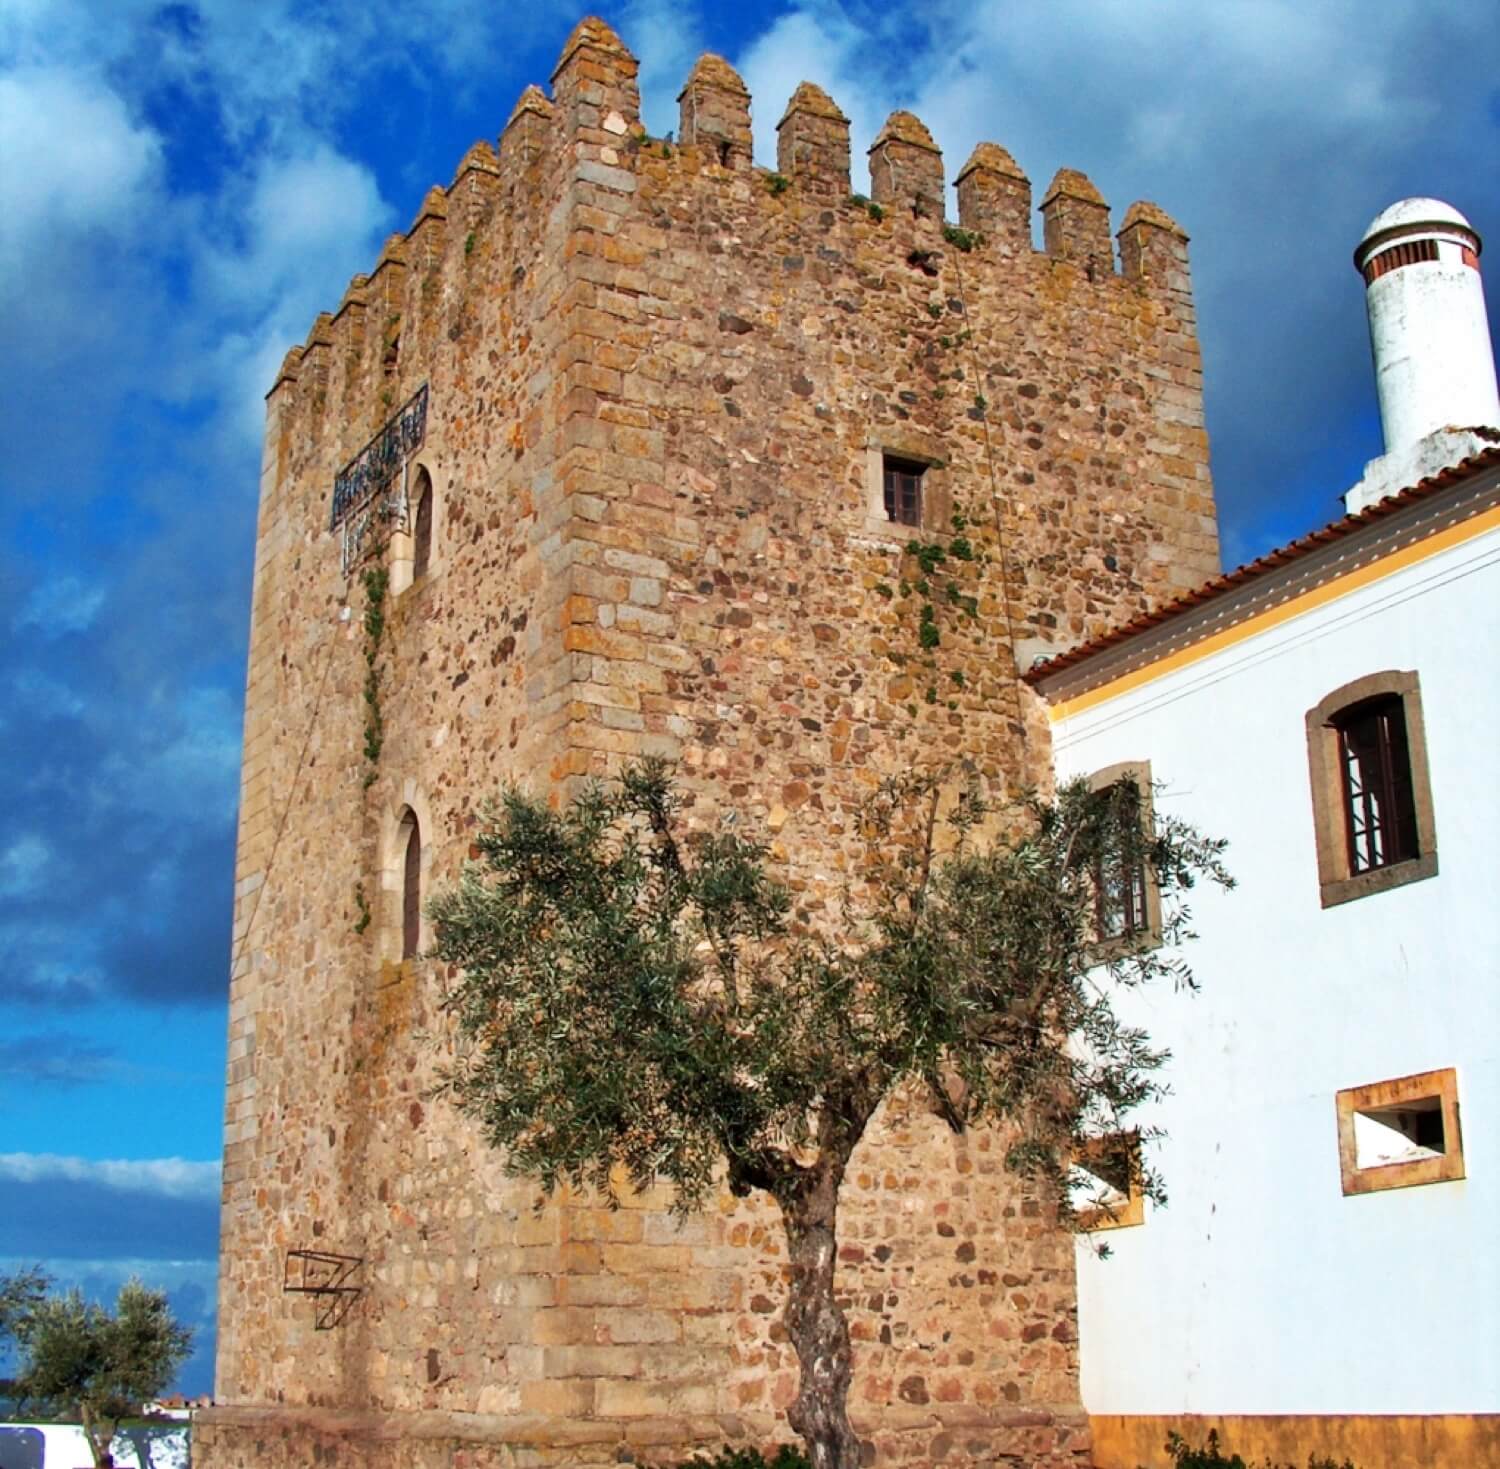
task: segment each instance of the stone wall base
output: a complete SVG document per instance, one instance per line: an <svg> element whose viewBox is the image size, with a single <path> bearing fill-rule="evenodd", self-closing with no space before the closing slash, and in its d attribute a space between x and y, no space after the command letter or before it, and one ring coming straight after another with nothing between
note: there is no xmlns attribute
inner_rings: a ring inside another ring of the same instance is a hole
<svg viewBox="0 0 1500 1469"><path fill-rule="evenodd" d="M197 1413L193 1429L194 1469L486 1469L579 1469L626 1464L674 1464L723 1446L766 1446L789 1437L784 1420L755 1416L618 1420L584 1420L439 1412L386 1413L318 1408L222 1406ZM868 1462L911 1469L963 1469L969 1465L1007 1466L1011 1469L1090 1469L1089 1421L1081 1412L948 1407L883 1413L878 1422L855 1419L856 1430L868 1439Z"/></svg>
<svg viewBox="0 0 1500 1469"><path fill-rule="evenodd" d="M1095 1469L1163 1469L1171 1464L1164 1447L1169 1432L1174 1430L1195 1447L1203 1445L1211 1429L1218 1430L1220 1450L1227 1455L1237 1453L1248 1462L1305 1465L1310 1454L1367 1469L1472 1469L1481 1465L1500 1465L1500 1414L1382 1415L1091 1415Z"/></svg>

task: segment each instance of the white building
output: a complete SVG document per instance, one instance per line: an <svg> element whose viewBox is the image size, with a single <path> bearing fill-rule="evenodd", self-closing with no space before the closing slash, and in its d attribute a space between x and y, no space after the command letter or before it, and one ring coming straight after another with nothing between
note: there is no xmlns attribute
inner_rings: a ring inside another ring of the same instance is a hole
<svg viewBox="0 0 1500 1469"><path fill-rule="evenodd" d="M1155 804L1227 839L1238 890L1193 892L1195 994L1129 992L1119 1007L1172 1049L1171 1094L1140 1121L1166 1130L1149 1159L1167 1180L1169 1207L1134 1200L1109 1230L1110 1259L1079 1246L1079 1298L1083 1399L1093 1421L1098 1469L1160 1464L1169 1427L1198 1443L1216 1425L1228 1450L1303 1464L1310 1451L1352 1458L1359 1469L1500 1463L1500 664L1500 441L1487 333L1488 386L1468 400L1490 417L1435 431L1469 457L1377 500L1367 489L1410 455L1382 398L1389 454L1369 467L1344 520L1211 583L1167 610L1052 660L1030 676L1049 709L1059 778L1134 771L1156 783ZM1478 239L1451 209L1441 226L1467 232L1477 281ZM1397 271L1446 268L1421 250ZM1372 329L1378 368L1393 333Z"/></svg>

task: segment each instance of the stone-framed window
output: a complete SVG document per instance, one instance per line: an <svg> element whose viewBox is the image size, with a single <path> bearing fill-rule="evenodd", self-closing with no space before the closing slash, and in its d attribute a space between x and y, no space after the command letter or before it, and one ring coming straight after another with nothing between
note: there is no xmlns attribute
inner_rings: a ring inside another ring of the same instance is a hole
<svg viewBox="0 0 1500 1469"><path fill-rule="evenodd" d="M413 462L407 470L407 528L391 535L389 553L390 591L393 596L399 596L441 569L442 497L435 479L427 463Z"/></svg>
<svg viewBox="0 0 1500 1469"><path fill-rule="evenodd" d="M1154 947L1162 943L1162 917L1159 887L1143 853L1106 855L1094 867L1095 938L1103 958L1118 950ZM1152 778L1149 760L1128 760L1094 771L1088 779L1091 790L1101 791L1120 786L1119 795L1138 804L1141 827L1149 835L1154 823Z"/></svg>
<svg viewBox="0 0 1500 1469"><path fill-rule="evenodd" d="M1106 1134L1089 1140L1073 1157L1074 1195L1078 1200L1077 1221L1080 1231L1089 1233L1142 1225L1145 1217L1141 1139L1136 1131Z"/></svg>
<svg viewBox="0 0 1500 1469"><path fill-rule="evenodd" d="M865 492L865 524L867 531L883 537L898 537L901 544L925 531L948 532L952 507L941 443L932 436L911 431L869 442L866 451Z"/></svg>
<svg viewBox="0 0 1500 1469"><path fill-rule="evenodd" d="M1333 691L1305 715L1321 902L1325 908L1438 874L1437 848L1419 681L1416 672L1392 670L1366 675Z"/></svg>
<svg viewBox="0 0 1500 1469"><path fill-rule="evenodd" d="M1460 1127L1456 1071L1451 1067L1341 1090L1335 1095L1342 1192L1345 1196L1462 1179L1466 1176Z"/></svg>

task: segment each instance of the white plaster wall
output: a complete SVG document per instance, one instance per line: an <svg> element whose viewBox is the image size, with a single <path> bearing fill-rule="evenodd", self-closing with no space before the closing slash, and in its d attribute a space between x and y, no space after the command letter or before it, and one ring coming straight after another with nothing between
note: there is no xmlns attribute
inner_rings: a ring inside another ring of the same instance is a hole
<svg viewBox="0 0 1500 1469"><path fill-rule="evenodd" d="M1442 259L1392 269L1367 287L1367 308L1386 453L1399 452L1441 427L1500 426L1500 403L1480 273L1457 259L1458 245L1444 241Z"/></svg>
<svg viewBox="0 0 1500 1469"><path fill-rule="evenodd" d="M1083 1399L1093 1414L1500 1412L1500 813L1500 533L1427 560L1053 728L1060 775L1082 774L1125 759L1148 759L1164 789L1156 804L1230 840L1228 860L1240 887L1191 894L1199 938L1189 953L1202 993L1125 995L1121 1007L1172 1047L1171 1096L1141 1119L1160 1122L1169 1136L1152 1150L1171 1197L1140 1226L1108 1232L1109 1261L1078 1246ZM1425 718L1440 868L1439 876L1324 910L1320 906L1303 715L1340 684L1385 668L1417 670ZM1449 1066L1457 1068L1467 1180L1345 1198L1341 1193L1334 1097L1339 1089Z"/></svg>

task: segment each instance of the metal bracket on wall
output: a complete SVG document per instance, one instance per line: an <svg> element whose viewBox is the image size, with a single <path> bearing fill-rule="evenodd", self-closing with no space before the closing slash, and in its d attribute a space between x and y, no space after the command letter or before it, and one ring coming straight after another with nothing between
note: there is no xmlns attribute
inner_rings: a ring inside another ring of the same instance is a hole
<svg viewBox="0 0 1500 1469"><path fill-rule="evenodd" d="M364 1263L364 1258L317 1250L296 1249L288 1251L285 1264L283 1288L286 1293L308 1294L317 1298L316 1330L327 1330L340 1324L363 1287L350 1281Z"/></svg>

